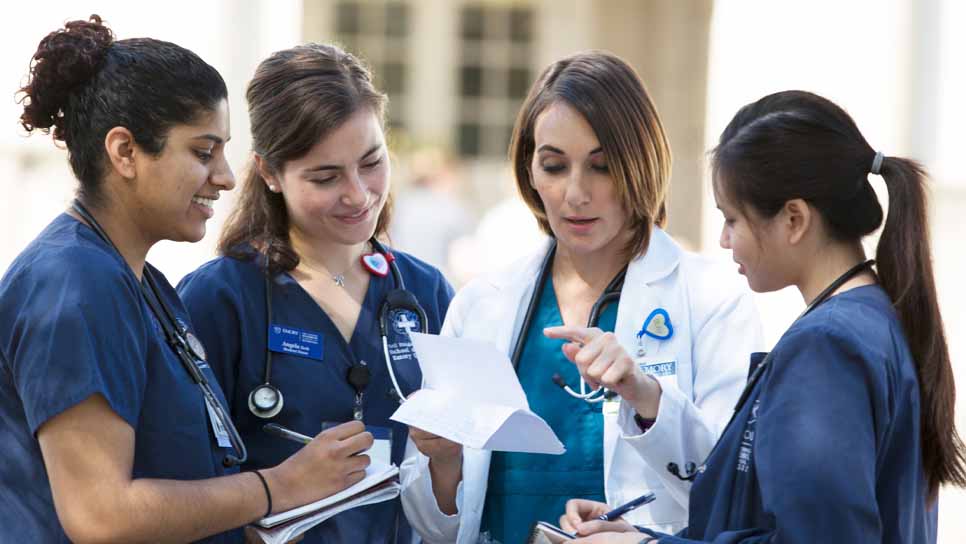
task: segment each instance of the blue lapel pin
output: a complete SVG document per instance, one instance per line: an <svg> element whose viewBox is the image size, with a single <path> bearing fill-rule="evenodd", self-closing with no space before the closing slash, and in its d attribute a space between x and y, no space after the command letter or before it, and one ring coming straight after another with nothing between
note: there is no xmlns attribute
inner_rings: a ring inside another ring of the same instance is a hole
<svg viewBox="0 0 966 544"><path fill-rule="evenodd" d="M648 315L641 329L636 335L640 342L646 336L659 340L665 340L670 338L673 334L673 327L668 312L662 308L657 308Z"/></svg>
<svg viewBox="0 0 966 544"><path fill-rule="evenodd" d="M646 341L648 337L660 340L666 340L674 334L674 327L671 326L671 317L664 308L659 308L650 313L644 321L644 325L641 326L641 330L637 332L637 356L640 357L647 355L647 343Z"/></svg>

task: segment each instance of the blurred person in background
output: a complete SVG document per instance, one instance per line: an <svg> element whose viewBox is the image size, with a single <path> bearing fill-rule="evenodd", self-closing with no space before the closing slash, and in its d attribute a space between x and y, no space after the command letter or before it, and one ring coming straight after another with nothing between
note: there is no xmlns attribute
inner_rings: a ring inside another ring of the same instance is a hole
<svg viewBox="0 0 966 544"><path fill-rule="evenodd" d="M760 327L751 294L733 271L681 249L663 229L671 161L668 143L659 116L637 73L620 58L605 52L586 52L557 61L548 67L533 86L517 119L509 151L519 192L549 239L533 254L504 271L474 279L455 297L442 334L493 341L510 355L532 410L546 420L567 448L561 457L469 449L414 428L410 432L421 454L407 460L411 480L404 482L403 499L410 521L427 542L524 542L533 521L557 519L569 497L583 497L616 505L651 491L658 499L633 513L635 522L667 531L685 526L690 482L666 469L670 462L683 466L707 456L731 413L747 374L749 355L759 347ZM588 402L562 390L559 384L574 384L583 379L591 388L606 387L611 393L604 402Z"/></svg>
<svg viewBox="0 0 966 544"><path fill-rule="evenodd" d="M588 536L577 541L591 543L758 543L871 542L894 543L935 543L938 491L942 484L966 485L966 450L955 428L953 375L934 283L929 237L925 171L910 159L887 156L871 147L849 115L834 103L808 92L789 91L769 95L742 108L724 130L712 157L715 200L725 219L720 244L731 252L754 292L767 292L795 285L808 306L754 371L731 423L698 473L691 494L689 526L677 537L647 529L645 538L626 522L591 522L609 506L584 500L570 501L561 525ZM867 259L861 241L881 226L884 215L868 175L882 176L888 192L889 209L873 262Z"/></svg>
<svg viewBox="0 0 966 544"><path fill-rule="evenodd" d="M223 152L230 135L226 85L217 71L191 52L174 44L148 38L117 40L96 14L87 21L72 21L43 39L35 52L27 85L21 89L22 124L27 131L42 130L67 147L71 167L80 184L73 207L56 218L15 260L0 282L0 441L4 447L0 467L0 521L4 541L17 542L238 542L242 534L234 529L270 513L312 502L361 480L368 458L353 456L373 443L361 424L341 428L315 440L297 455L260 472L236 473L246 453L223 407L224 399L182 303L162 274L144 260L150 248L160 240L199 241L205 233L213 199L236 184Z"/></svg>
<svg viewBox="0 0 966 544"><path fill-rule="evenodd" d="M358 58L333 45L309 44L275 52L258 66L247 90L254 156L236 205L223 230L218 248L221 255L184 278L177 288L212 357L211 363L231 407L231 414L252 453L243 470L275 466L302 446L263 431L269 421L308 436L318 435L324 422L363 422L386 447L383 462L401 464L407 444L408 427L389 420L401 398L420 388L421 374L408 337L410 331L437 333L454 291L438 269L408 254L388 249L376 238L384 236L390 224L390 156L384 133L386 97L373 86L369 71ZM304 542L410 542L412 533L397 499L344 512L306 532Z"/></svg>
<svg viewBox="0 0 966 544"><path fill-rule="evenodd" d="M515 185L512 189L515 194L501 200L484 212L474 230L468 235L453 241L450 250L450 264L453 282L464 284L479 275L502 270L519 260L529 255L545 244L546 235L541 229L532 212L520 197Z"/></svg>
<svg viewBox="0 0 966 544"><path fill-rule="evenodd" d="M394 204L394 216L390 230L390 238L395 246L417 255L428 263L444 271L447 275L451 272L450 253L453 242L471 232L473 224L471 212L464 206L456 193L460 182L458 166L453 159L440 149L429 148L415 152L411 161L412 181L397 194Z"/></svg>

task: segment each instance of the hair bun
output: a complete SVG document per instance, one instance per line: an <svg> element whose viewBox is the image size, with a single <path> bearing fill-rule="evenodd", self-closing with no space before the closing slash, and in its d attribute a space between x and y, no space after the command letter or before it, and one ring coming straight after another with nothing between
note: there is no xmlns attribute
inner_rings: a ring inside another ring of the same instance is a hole
<svg viewBox="0 0 966 544"><path fill-rule="evenodd" d="M77 20L66 23L64 27L49 34L41 40L32 58L28 82L19 92L18 102L23 104L23 113L20 119L23 126L28 132L39 128L49 133L54 126L53 137L57 140L65 140L64 115L63 111L73 90L92 78L97 72L109 48L114 42L113 31L103 24L101 18L96 14L90 16L89 20Z"/></svg>

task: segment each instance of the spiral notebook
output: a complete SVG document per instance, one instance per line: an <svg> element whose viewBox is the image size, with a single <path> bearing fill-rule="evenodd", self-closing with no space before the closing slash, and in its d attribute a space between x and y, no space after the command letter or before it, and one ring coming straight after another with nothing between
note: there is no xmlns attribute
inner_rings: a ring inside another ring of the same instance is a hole
<svg viewBox="0 0 966 544"><path fill-rule="evenodd" d="M338 514L356 507L391 500L400 494L400 485L398 481L399 467L373 461L366 470L366 477L356 484L340 492L315 502L261 519L252 526L266 544L284 543L304 533L310 529Z"/></svg>

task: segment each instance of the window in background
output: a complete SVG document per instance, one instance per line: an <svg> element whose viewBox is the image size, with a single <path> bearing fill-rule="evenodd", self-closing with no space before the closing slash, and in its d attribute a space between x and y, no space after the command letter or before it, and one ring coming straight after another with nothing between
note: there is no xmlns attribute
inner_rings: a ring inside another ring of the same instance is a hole
<svg viewBox="0 0 966 544"><path fill-rule="evenodd" d="M407 96L410 91L408 76L409 43L411 31L411 6L402 1L388 1L342 0L335 5L335 40L349 51L365 60L373 72L376 86L389 96L388 127L395 132L405 133L409 114L407 110Z"/></svg>
<svg viewBox="0 0 966 544"><path fill-rule="evenodd" d="M509 138L517 111L531 84L534 48L534 11L532 6L524 5L477 4L463 5L459 14L459 43L460 51L457 80L458 106L458 125L455 132L456 147L463 158L499 158L505 155Z"/></svg>

